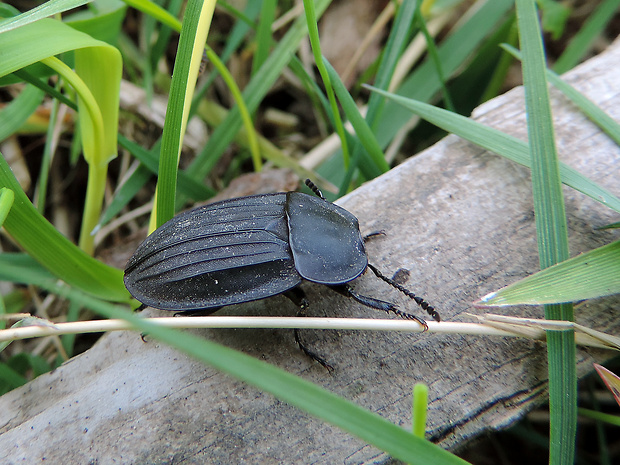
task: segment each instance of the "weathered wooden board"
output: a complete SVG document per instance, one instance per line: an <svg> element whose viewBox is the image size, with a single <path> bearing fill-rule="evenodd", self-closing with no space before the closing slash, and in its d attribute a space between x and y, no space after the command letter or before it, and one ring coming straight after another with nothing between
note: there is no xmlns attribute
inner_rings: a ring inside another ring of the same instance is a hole
<svg viewBox="0 0 620 465"><path fill-rule="evenodd" d="M153 340L144 344L136 333L107 334L93 348L54 371L0 398L0 463L32 463L47 459L47 463L387 463L390 459L380 451L257 390L190 359ZM536 271L538 263L529 171L451 135L428 150L344 198L340 203L359 217L364 233L383 229L387 235L368 244L370 260L388 273L404 267L412 273L408 285L435 305L446 320L469 321L464 312L477 312L470 303L483 295ZM204 330L196 333L260 358L314 382L365 407L406 428L410 427L411 389L420 380L430 385L429 429L432 440L452 449L485 430L507 425L546 399L546 357L543 343L512 339L421 334L306 332L307 342L325 354L337 369L333 375L306 359L295 346L291 330ZM557 92L552 92L559 150L562 160L619 195L620 149ZM607 51L568 74L566 79L620 121L620 41ZM594 229L619 219L617 215L568 187L565 191L572 255L611 242L619 234ZM522 90L518 88L480 107L475 116L486 123L523 139L526 131ZM312 303L311 315L383 317L321 287L305 285ZM617 334L620 327L617 297L581 304L575 312L580 323ZM293 315L297 309L283 297L227 309L227 313ZM368 274L355 283L357 291L410 305ZM578 349L578 373L590 371L592 361L610 356L606 352ZM505 309L511 315L542 317L540 308Z"/></svg>

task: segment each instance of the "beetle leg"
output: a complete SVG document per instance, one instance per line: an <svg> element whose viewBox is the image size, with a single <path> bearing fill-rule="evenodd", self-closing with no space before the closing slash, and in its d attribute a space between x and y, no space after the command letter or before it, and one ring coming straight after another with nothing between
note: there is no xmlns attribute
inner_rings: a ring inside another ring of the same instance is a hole
<svg viewBox="0 0 620 465"><path fill-rule="evenodd" d="M304 354L324 367L331 373L335 369L326 360L308 348L302 341L300 335L300 328L294 328L294 333L295 341ZM307 299L303 290L297 287L286 292L283 294L299 307L296 317L305 317L306 313L305 311L309 304Z"/></svg>
<svg viewBox="0 0 620 465"><path fill-rule="evenodd" d="M378 230L380 231L375 231L363 236L363 239L364 243L368 242L368 241L377 237L378 236L382 236L386 235L385 231L383 230Z"/></svg>
<svg viewBox="0 0 620 465"><path fill-rule="evenodd" d="M219 307L215 307L203 309L198 309L175 312L173 316L175 317L196 316L208 316L222 308L221 306Z"/></svg>
<svg viewBox="0 0 620 465"><path fill-rule="evenodd" d="M300 308L300 312L304 310L308 307L309 303L303 290L298 287L289 290L284 293L284 296L291 300L296 306ZM306 315L301 315L304 316Z"/></svg>
<svg viewBox="0 0 620 465"><path fill-rule="evenodd" d="M435 321L440 322L440 316L433 306L432 306L422 298L415 295L415 294L396 282L382 274L376 267L369 263L368 266L373 272L375 275L413 300L432 317Z"/></svg>
<svg viewBox="0 0 620 465"><path fill-rule="evenodd" d="M334 368L323 358L318 355L314 352L307 348L307 346L302 342L299 334L300 330L297 328L295 328L294 331L295 340L300 349L303 351L305 355L317 362L330 372L330 373L334 371Z"/></svg>
<svg viewBox="0 0 620 465"><path fill-rule="evenodd" d="M345 284L340 286L331 286L331 288L344 295L352 298L362 305L372 308L385 311L387 313L392 313L405 319L414 320L424 327L424 331L428 331L428 325L424 320L414 315L399 310L395 304L383 301L356 293L351 287Z"/></svg>

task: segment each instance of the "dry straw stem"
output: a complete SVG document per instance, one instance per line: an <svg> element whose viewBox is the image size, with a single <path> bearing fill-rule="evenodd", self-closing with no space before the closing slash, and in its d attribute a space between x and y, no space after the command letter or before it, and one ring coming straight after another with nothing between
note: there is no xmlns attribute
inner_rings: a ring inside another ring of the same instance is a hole
<svg viewBox="0 0 620 465"><path fill-rule="evenodd" d="M424 332L422 326L414 321L385 319L332 318L208 316L204 317L166 317L148 318L148 322L167 327L180 329L215 328L285 328L380 331ZM609 349L620 350L620 338L616 337L570 322L507 317L497 315L473 316L479 319L480 323L442 322L427 321L429 333L465 334L483 336L522 337L539 340L545 340L545 330L575 330L576 342L581 345ZM57 323L29 316L27 321L21 320L21 326L0 331L0 342L55 335L130 330L134 329L127 321L118 319Z"/></svg>

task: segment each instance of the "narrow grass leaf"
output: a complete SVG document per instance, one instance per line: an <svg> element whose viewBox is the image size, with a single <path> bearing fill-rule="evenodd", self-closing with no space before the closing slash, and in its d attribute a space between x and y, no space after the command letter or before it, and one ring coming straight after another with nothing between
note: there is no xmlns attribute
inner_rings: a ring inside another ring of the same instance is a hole
<svg viewBox="0 0 620 465"><path fill-rule="evenodd" d="M252 74L254 74L262 65L268 56L272 43L272 34L271 27L275 17L277 2L276 0L263 0L256 33L256 51L255 51L252 63Z"/></svg>
<svg viewBox="0 0 620 465"><path fill-rule="evenodd" d="M350 164L349 148L345 134L345 130L339 112L331 81L332 77L329 72L324 61L321 51L316 14L314 8L314 0L303 0L305 13L307 21L308 33L316 66L323 81L325 89L331 110L332 120L336 132L340 139L344 167L348 168Z"/></svg>
<svg viewBox="0 0 620 465"><path fill-rule="evenodd" d="M566 216L561 186L561 180L554 135L545 69L544 51L535 2L531 0L516 0L517 18L521 48L523 52L522 71L525 93L529 144L532 161L532 183L539 258L541 270L569 258ZM577 396L576 351L573 331L547 331L550 400L550 464L565 464L574 462L577 418ZM572 304L545 305L545 318L550 319L560 319L570 321L574 320Z"/></svg>
<svg viewBox="0 0 620 465"><path fill-rule="evenodd" d="M254 112L273 84L281 74L282 70L289 62L293 53L307 33L305 18L300 17L293 24L243 91L243 97L249 111ZM188 172L196 179L203 179L215 165L241 127L242 121L238 110L234 107L224 121L212 134L207 144L190 165ZM318 18L329 4L329 0L317 0L314 6Z"/></svg>
<svg viewBox="0 0 620 465"><path fill-rule="evenodd" d="M438 50L439 57L443 71L447 77L452 77L470 58L475 51L492 31L505 22L507 15L514 5L514 0L495 0L476 4L472 14L467 16L467 20L442 43ZM436 78L436 73L433 63L429 59L409 76L397 90L398 95L422 101L429 101L440 89L441 84ZM401 108L395 103L387 102L383 110L381 118L375 132L380 146L384 147L393 140L394 136L409 120L410 116L406 110Z"/></svg>
<svg viewBox="0 0 620 465"><path fill-rule="evenodd" d="M391 81L397 64L407 43L415 17L418 8L419 0L403 2L398 9L387 41L382 53L382 57L375 78L375 87L386 91ZM385 101L376 94L371 94L368 101L368 110L365 118L370 127L374 129Z"/></svg>
<svg viewBox="0 0 620 465"><path fill-rule="evenodd" d="M561 74L571 69L583 59L595 41L604 31L607 25L614 17L616 11L620 5L620 0L605 0L590 14L575 36L571 40L566 48L554 65L553 69L556 73Z"/></svg>
<svg viewBox="0 0 620 465"><path fill-rule="evenodd" d="M186 126L197 76L211 20L215 6L215 2L211 0L204 2L197 0L191 0L186 7L176 57L162 138L162 143L158 174L158 180L156 196L156 224L151 223L151 231L160 226L173 217L175 212L175 204L178 164L182 141Z"/></svg>
<svg viewBox="0 0 620 465"><path fill-rule="evenodd" d="M547 79L579 108L586 116L606 133L620 146L620 125L610 116L606 113L598 106L552 71L547 69ZM503 48L517 58L521 60L521 53L513 47L503 44Z"/></svg>
<svg viewBox="0 0 620 465"><path fill-rule="evenodd" d="M386 161L382 150L375 136L367 122L361 115L358 108L350 94L340 79L338 75L327 59L323 58L323 60L337 96L348 119L352 125L358 138L365 150L362 158L367 158L373 168L372 170L375 174L373 178L389 170L389 165Z"/></svg>
<svg viewBox="0 0 620 465"><path fill-rule="evenodd" d="M11 103L5 106L0 113L0 141L2 141L19 130L42 102L45 93L33 85L28 85L23 90Z"/></svg>
<svg viewBox="0 0 620 465"><path fill-rule="evenodd" d="M574 302L587 299L591 299L620 293L620 240L552 266L486 296L482 298L480 304L490 306L525 305L538 305L552 303Z"/></svg>
<svg viewBox="0 0 620 465"><path fill-rule="evenodd" d="M5 187L13 191L15 198L14 203L5 220L4 227L7 231L23 249L58 278L90 294L107 300L118 301L129 301L129 295L123 283L123 275L122 271L99 262L82 251L62 235L42 216L37 211L21 188L4 158L0 155L0 187Z"/></svg>
<svg viewBox="0 0 620 465"><path fill-rule="evenodd" d="M93 0L50 0L30 10L12 18L7 19L0 22L0 34L13 30L32 23L44 18L51 16L79 7L88 3Z"/></svg>
<svg viewBox="0 0 620 465"><path fill-rule="evenodd" d="M529 168L532 166L527 143L514 137L465 117L425 103L410 99L367 86L375 92L383 95L424 119L447 131L455 134L487 150L491 151ZM620 213L620 200L608 191L567 165L560 162L559 169L562 182L584 194Z"/></svg>
<svg viewBox="0 0 620 465"><path fill-rule="evenodd" d="M66 286L59 285L50 281L37 284L54 293L74 300L108 318L122 318L139 330L197 359L275 396L280 399L340 428L387 452L393 457L414 464L465 464L468 463L431 443L417 437L377 415L358 406L316 385L259 360L242 353L190 334L152 324L119 307L92 298Z"/></svg>

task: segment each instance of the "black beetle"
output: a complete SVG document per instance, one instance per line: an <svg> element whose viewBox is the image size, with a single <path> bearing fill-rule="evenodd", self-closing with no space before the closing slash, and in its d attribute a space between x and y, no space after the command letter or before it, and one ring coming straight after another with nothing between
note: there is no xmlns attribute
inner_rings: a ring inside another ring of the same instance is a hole
<svg viewBox="0 0 620 465"><path fill-rule="evenodd" d="M284 293L305 309L305 299L298 287L303 279L328 286L366 306L394 313L402 317L416 320L426 327L424 320L399 310L394 304L357 294L347 285L369 268L381 279L412 298L438 322L439 316L432 306L383 274L368 262L357 218L346 210L326 200L314 184L307 179L306 183L317 196L294 192L257 195L221 201L183 212L160 227L141 244L125 267L124 282L130 293L146 306L182 312L195 311L210 314L225 306L261 299ZM327 367L325 361L304 347L296 333L296 340L304 352Z"/></svg>

